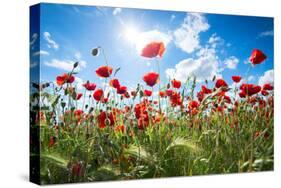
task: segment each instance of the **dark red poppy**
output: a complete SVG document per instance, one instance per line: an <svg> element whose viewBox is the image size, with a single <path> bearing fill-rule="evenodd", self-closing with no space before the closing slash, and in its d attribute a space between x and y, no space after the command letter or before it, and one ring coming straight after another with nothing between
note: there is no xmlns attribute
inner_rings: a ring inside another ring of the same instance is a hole
<svg viewBox="0 0 281 188"><path fill-rule="evenodd" d="M75 79L76 78L72 75L70 75L66 73L62 74L64 75L58 76L56 77L56 81L57 85L61 86L66 83L73 83Z"/></svg>
<svg viewBox="0 0 281 188"><path fill-rule="evenodd" d="M76 96L76 100L79 100L82 96L83 94L82 93L78 93Z"/></svg>
<svg viewBox="0 0 281 188"><path fill-rule="evenodd" d="M250 58L249 59L253 65L256 65L262 63L267 57L262 51L258 49L254 49L251 54Z"/></svg>
<svg viewBox="0 0 281 188"><path fill-rule="evenodd" d="M203 100L205 95L203 91L200 91L197 93L197 97L200 102Z"/></svg>
<svg viewBox="0 0 281 188"><path fill-rule="evenodd" d="M201 91L205 94L211 94L212 92L212 90L203 85L201 87Z"/></svg>
<svg viewBox="0 0 281 188"><path fill-rule="evenodd" d="M50 147L54 146L54 145L56 142L56 137L52 136L49 141L49 143L48 147Z"/></svg>
<svg viewBox="0 0 281 188"><path fill-rule="evenodd" d="M240 86L240 90L242 90L246 95L251 96L260 92L261 91L261 87L257 85L253 84L243 84Z"/></svg>
<svg viewBox="0 0 281 188"><path fill-rule="evenodd" d="M270 93L266 90L262 90L261 93L263 96L268 96L269 94Z"/></svg>
<svg viewBox="0 0 281 188"><path fill-rule="evenodd" d="M217 88L224 87L228 87L228 84L222 79L218 79L215 84L216 89Z"/></svg>
<svg viewBox="0 0 281 188"><path fill-rule="evenodd" d="M120 86L119 80L117 79L112 79L111 81L110 79L110 83L109 81L110 86L116 89L118 89Z"/></svg>
<svg viewBox="0 0 281 188"><path fill-rule="evenodd" d="M131 94L134 98L137 94L137 92L135 91L131 91Z"/></svg>
<svg viewBox="0 0 281 188"><path fill-rule="evenodd" d="M226 103L231 103L231 98L229 96L225 95L223 97L224 101L228 102Z"/></svg>
<svg viewBox="0 0 281 188"><path fill-rule="evenodd" d="M163 42L152 42L148 44L142 49L141 56L149 58L152 58L157 56L162 57L165 51L165 46Z"/></svg>
<svg viewBox="0 0 281 188"><path fill-rule="evenodd" d="M114 126L115 122L114 117L112 112L110 113L108 113L104 111L100 112L100 113L97 118L98 120L99 128L105 128L106 126L107 125Z"/></svg>
<svg viewBox="0 0 281 188"><path fill-rule="evenodd" d="M274 88L271 84L267 83L268 84L264 84L262 88L264 89L262 90L273 90Z"/></svg>
<svg viewBox="0 0 281 188"><path fill-rule="evenodd" d="M109 77L112 73L113 70L112 67L108 66L103 66L99 67L96 71L96 74L100 77L105 78Z"/></svg>
<svg viewBox="0 0 281 188"><path fill-rule="evenodd" d="M84 86L87 90L91 91L95 90L96 86L96 84L94 83L90 83L88 80L87 82L83 84L83 88Z"/></svg>
<svg viewBox="0 0 281 188"><path fill-rule="evenodd" d="M150 97L152 95L152 91L150 90L144 90L144 96Z"/></svg>
<svg viewBox="0 0 281 188"><path fill-rule="evenodd" d="M150 72L146 74L143 76L143 81L146 82L147 85L151 87L152 87L158 82L159 78L159 74L155 72Z"/></svg>
<svg viewBox="0 0 281 188"><path fill-rule="evenodd" d="M171 82L172 86L175 88L180 88L181 86L181 81L173 79Z"/></svg>
<svg viewBox="0 0 281 188"><path fill-rule="evenodd" d="M82 168L82 164L79 162L74 162L76 163L72 164L71 169L72 175L75 176L82 176L83 172Z"/></svg>
<svg viewBox="0 0 281 188"><path fill-rule="evenodd" d="M241 98L245 98L246 97L246 93L243 91L239 92L240 99Z"/></svg>
<svg viewBox="0 0 281 188"><path fill-rule="evenodd" d="M96 101L101 101L101 100L103 97L104 93L102 89L97 89L99 90L94 91L93 96Z"/></svg>
<svg viewBox="0 0 281 188"><path fill-rule="evenodd" d="M125 94L127 91L127 87L125 86L121 86L117 88L117 93L120 94Z"/></svg>
<svg viewBox="0 0 281 188"><path fill-rule="evenodd" d="M232 76L232 79L235 83L239 83L241 81L242 77L240 76Z"/></svg>

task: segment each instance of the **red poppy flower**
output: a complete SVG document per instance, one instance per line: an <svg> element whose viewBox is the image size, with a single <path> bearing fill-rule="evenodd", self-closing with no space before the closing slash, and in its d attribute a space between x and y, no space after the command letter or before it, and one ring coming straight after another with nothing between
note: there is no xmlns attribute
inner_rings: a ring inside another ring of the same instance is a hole
<svg viewBox="0 0 281 188"><path fill-rule="evenodd" d="M78 93L76 96L76 100L79 100L82 96L83 94L82 93Z"/></svg>
<svg viewBox="0 0 281 188"><path fill-rule="evenodd" d="M243 91L239 92L240 99L241 98L245 98L246 97L246 93Z"/></svg>
<svg viewBox="0 0 281 188"><path fill-rule="evenodd" d="M100 77L105 78L109 77L112 73L113 70L112 67L108 66L103 66L99 67L96 71L96 74Z"/></svg>
<svg viewBox="0 0 281 188"><path fill-rule="evenodd" d="M117 79L112 79L111 81L110 79L110 83L109 81L110 86L116 89L118 89L120 86L119 80Z"/></svg>
<svg viewBox="0 0 281 188"><path fill-rule="evenodd" d="M79 122L82 117L84 112L83 111L83 110L78 109L74 111L74 115L77 120L78 120Z"/></svg>
<svg viewBox="0 0 281 188"><path fill-rule="evenodd" d="M107 113L103 111L101 112L100 113L97 118L98 120L99 128L105 128L106 126L107 125L114 126L115 122L114 117L112 111L111 113Z"/></svg>
<svg viewBox="0 0 281 188"><path fill-rule="evenodd" d="M125 132L125 126L123 125L119 125L114 128L115 133L119 133L120 132L124 134Z"/></svg>
<svg viewBox="0 0 281 188"><path fill-rule="evenodd" d="M166 97L166 92L162 91L159 91L159 96L162 98Z"/></svg>
<svg viewBox="0 0 281 188"><path fill-rule="evenodd" d="M212 92L212 90L203 85L201 87L201 91L205 94L211 94Z"/></svg>
<svg viewBox="0 0 281 188"><path fill-rule="evenodd" d="M172 92L176 92L170 89L168 89L167 88L166 93L167 96L170 96L174 93Z"/></svg>
<svg viewBox="0 0 281 188"><path fill-rule="evenodd" d="M152 87L158 82L159 78L159 74L155 72L150 72L146 74L145 74L143 78L144 82L146 82L147 85L151 87Z"/></svg>
<svg viewBox="0 0 281 188"><path fill-rule="evenodd" d="M127 91L127 87L125 86L121 86L117 88L117 93L120 94L125 94Z"/></svg>
<svg viewBox="0 0 281 188"><path fill-rule="evenodd" d="M242 77L238 76L232 76L232 80L236 83L239 83L241 81Z"/></svg>
<svg viewBox="0 0 281 188"><path fill-rule="evenodd" d="M165 51L165 47L163 42L152 42L148 44L142 49L141 56L149 58L152 58L157 56L162 57Z"/></svg>
<svg viewBox="0 0 281 188"><path fill-rule="evenodd" d="M273 90L275 88L270 84L268 83L263 85L263 90Z"/></svg>
<svg viewBox="0 0 281 188"><path fill-rule="evenodd" d="M72 168L71 173L72 171L72 175L77 176L82 176L83 171L82 170L82 164L78 162L75 163L71 165L73 166L70 168Z"/></svg>
<svg viewBox="0 0 281 188"><path fill-rule="evenodd" d="M58 76L56 77L56 81L57 85L61 86L66 83L73 83L75 79L76 78L72 75L70 75L66 73L62 74L64 75Z"/></svg>
<svg viewBox="0 0 281 188"><path fill-rule="evenodd" d="M242 90L246 95L251 96L260 92L261 91L261 87L257 85L251 84L243 84L240 86L240 90Z"/></svg>
<svg viewBox="0 0 281 188"><path fill-rule="evenodd" d="M194 109L195 107L195 109L199 107L199 103L197 101L193 100L194 101L190 101L188 107L190 109Z"/></svg>
<svg viewBox="0 0 281 188"><path fill-rule="evenodd" d="M263 96L268 96L269 94L270 93L266 90L262 90L261 93Z"/></svg>
<svg viewBox="0 0 281 188"><path fill-rule="evenodd" d="M49 141L49 143L48 147L50 147L54 146L54 145L56 142L56 137L52 136Z"/></svg>
<svg viewBox="0 0 281 188"><path fill-rule="evenodd" d="M137 92L135 91L131 91L131 94L134 98L137 94Z"/></svg>
<svg viewBox="0 0 281 188"><path fill-rule="evenodd" d="M181 86L181 81L173 79L171 82L172 86L175 88L180 88Z"/></svg>
<svg viewBox="0 0 281 188"><path fill-rule="evenodd" d="M90 83L88 80L87 82L83 84L83 88L84 86L87 90L91 91L95 90L96 86L96 84L94 83Z"/></svg>
<svg viewBox="0 0 281 188"><path fill-rule="evenodd" d="M229 96L225 95L224 94L223 98L227 103L231 103L231 98Z"/></svg>
<svg viewBox="0 0 281 188"><path fill-rule="evenodd" d="M152 95L152 91L150 90L144 90L144 96L150 97Z"/></svg>
<svg viewBox="0 0 281 188"><path fill-rule="evenodd" d="M204 92L203 91L200 91L197 93L197 97L200 102L204 99Z"/></svg>
<svg viewBox="0 0 281 188"><path fill-rule="evenodd" d="M262 51L258 49L254 49L252 52L252 53L249 59L253 65L256 65L262 63L267 57Z"/></svg>
<svg viewBox="0 0 281 188"><path fill-rule="evenodd" d="M94 99L98 101L102 101L101 100L103 97L104 93L102 89L97 89L99 90L96 90L93 94Z"/></svg>
<svg viewBox="0 0 281 188"><path fill-rule="evenodd" d="M218 79L215 84L216 89L217 88L224 87L228 87L228 84L222 79Z"/></svg>

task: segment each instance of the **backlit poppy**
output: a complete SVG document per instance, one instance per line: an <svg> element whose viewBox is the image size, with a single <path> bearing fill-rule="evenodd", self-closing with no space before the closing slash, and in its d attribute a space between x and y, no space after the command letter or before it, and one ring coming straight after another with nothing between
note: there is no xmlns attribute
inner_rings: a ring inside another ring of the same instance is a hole
<svg viewBox="0 0 281 188"><path fill-rule="evenodd" d="M172 86L175 88L180 88L181 86L181 81L173 79L171 82Z"/></svg>
<svg viewBox="0 0 281 188"><path fill-rule="evenodd" d="M127 91L127 87L125 86L121 86L117 88L117 93L120 94L125 94Z"/></svg>
<svg viewBox="0 0 281 188"><path fill-rule="evenodd" d="M262 90L273 90L274 88L271 84L267 83L268 84L264 84L262 88L264 89Z"/></svg>
<svg viewBox="0 0 281 188"><path fill-rule="evenodd" d="M92 91L95 90L96 86L96 84L94 83L90 83L88 80L87 82L83 84L83 88L84 86L88 91Z"/></svg>
<svg viewBox="0 0 281 188"><path fill-rule="evenodd" d="M249 59L253 65L256 65L262 63L267 57L262 51L258 49L254 49L251 54L250 58Z"/></svg>
<svg viewBox="0 0 281 188"><path fill-rule="evenodd" d="M159 74L155 72L150 72L146 74L143 76L143 81L146 82L147 85L151 87L152 87L158 82L159 78Z"/></svg>
<svg viewBox="0 0 281 188"><path fill-rule="evenodd" d="M222 79L218 79L215 84L216 89L217 88L224 87L228 87L228 84Z"/></svg>
<svg viewBox="0 0 281 188"><path fill-rule="evenodd" d="M201 87L201 91L205 94L211 94L212 92L212 90L203 85Z"/></svg>
<svg viewBox="0 0 281 188"><path fill-rule="evenodd" d="M103 66L99 67L96 71L96 74L100 77L105 78L109 77L112 73L113 70L112 67L108 66Z"/></svg>
<svg viewBox="0 0 281 188"><path fill-rule="evenodd" d="M109 85L114 88L117 89L120 87L120 84L118 79L112 79L111 81L110 79Z"/></svg>
<svg viewBox="0 0 281 188"><path fill-rule="evenodd" d="M243 84L240 86L240 90L242 90L246 95L251 96L260 92L261 91L261 87L257 85L253 84Z"/></svg>
<svg viewBox="0 0 281 188"><path fill-rule="evenodd" d="M144 90L144 96L150 97L152 95L152 91L150 90Z"/></svg>
<svg viewBox="0 0 281 188"><path fill-rule="evenodd" d="M58 76L56 77L56 81L57 85L61 86L66 83L73 83L75 79L76 78L72 75L70 75L66 73L62 74L64 75Z"/></svg>
<svg viewBox="0 0 281 188"><path fill-rule="evenodd" d="M240 76L232 76L232 79L235 83L239 83L241 81L242 77Z"/></svg>
<svg viewBox="0 0 281 188"><path fill-rule="evenodd" d="M82 93L78 93L76 96L76 100L79 100L82 96L83 94Z"/></svg>
<svg viewBox="0 0 281 188"><path fill-rule="evenodd" d="M162 57L165 51L165 47L163 42L152 42L148 44L142 49L141 56L149 58L152 58L157 56Z"/></svg>
<svg viewBox="0 0 281 188"><path fill-rule="evenodd" d="M94 99L98 101L100 101L103 97L104 92L103 91L102 89L97 89L99 90L96 90L93 94Z"/></svg>

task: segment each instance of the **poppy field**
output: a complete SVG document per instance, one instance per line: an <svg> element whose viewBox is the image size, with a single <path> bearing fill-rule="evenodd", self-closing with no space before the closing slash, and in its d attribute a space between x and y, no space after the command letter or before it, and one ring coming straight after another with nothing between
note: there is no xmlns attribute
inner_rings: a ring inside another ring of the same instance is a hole
<svg viewBox="0 0 281 188"><path fill-rule="evenodd" d="M79 94L73 84L75 76L80 74L75 70L79 62L74 63L72 72L66 72L56 77L56 84L47 83L33 86L40 92L33 94L31 101L36 101L41 104L33 126L40 126L40 175L42 184L120 180L216 174L263 171L273 170L273 135L274 89L271 84L265 84L261 86L249 83L243 83L238 87L231 88L223 78L208 80L200 86L201 90L195 93L196 77L190 77L184 82L174 79L167 83L162 83L160 75L157 71L145 74L133 91L128 91L126 86L118 81L118 70L111 68L110 63L105 60L104 64L97 69L92 79L83 84L84 92ZM165 45L160 41L152 41L143 48L141 56L149 58L157 58L160 66L162 57L165 53ZM266 59L266 55L260 50L254 48L249 58L253 69ZM106 51L99 47L92 50L92 55L97 56ZM242 77L238 75L231 75L233 83L241 83ZM101 87L93 82L97 78L101 78L105 84ZM235 98L229 96L230 91ZM107 87L113 88L109 91ZM88 98L88 103L84 102Z"/></svg>
<svg viewBox="0 0 281 188"><path fill-rule="evenodd" d="M274 170L274 89L273 19L265 17L237 16L167 11L72 5L66 5L42 3L34 6L31 11L30 48L30 181L44 185L53 184L123 180L131 180L221 174L260 172Z"/></svg>

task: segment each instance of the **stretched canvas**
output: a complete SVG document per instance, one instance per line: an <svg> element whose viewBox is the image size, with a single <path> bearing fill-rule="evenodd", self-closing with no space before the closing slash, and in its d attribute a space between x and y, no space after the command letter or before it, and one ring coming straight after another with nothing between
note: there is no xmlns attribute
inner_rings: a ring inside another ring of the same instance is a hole
<svg viewBox="0 0 281 188"><path fill-rule="evenodd" d="M273 127L274 121L274 70L273 37L274 32L273 19L268 17L244 16L126 8L41 3L30 7L30 181L39 184L53 184L155 178L268 171L273 171L274 159Z"/></svg>

